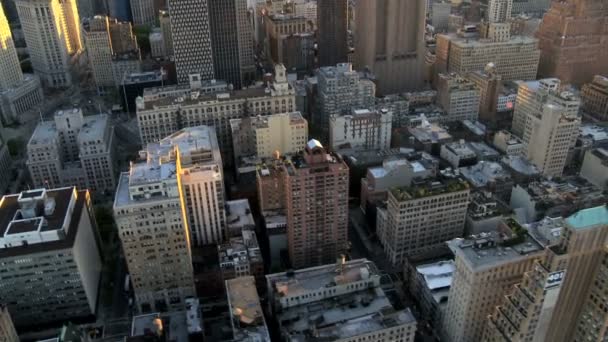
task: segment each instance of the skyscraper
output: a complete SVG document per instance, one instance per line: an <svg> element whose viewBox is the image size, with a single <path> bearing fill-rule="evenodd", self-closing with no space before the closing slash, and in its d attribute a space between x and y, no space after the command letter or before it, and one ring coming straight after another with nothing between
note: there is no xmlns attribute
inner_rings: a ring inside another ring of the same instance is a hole
<svg viewBox="0 0 608 342"><path fill-rule="evenodd" d="M155 7L156 0L130 0L131 11L133 18L133 23L136 25L147 25L151 26L155 24L157 15L159 9Z"/></svg>
<svg viewBox="0 0 608 342"><path fill-rule="evenodd" d="M343 63L348 61L347 33L348 7L348 0L318 0L317 9L318 34L319 66L333 66L339 63Z"/></svg>
<svg viewBox="0 0 608 342"><path fill-rule="evenodd" d="M253 36L252 28L248 20L247 4L247 0L207 0L209 8L209 19L211 35L211 41L213 53L213 62L216 79L223 80L233 85L236 89L240 89L243 85L248 85L255 80L255 66L253 56Z"/></svg>
<svg viewBox="0 0 608 342"><path fill-rule="evenodd" d="M168 0L175 61L178 81L181 84L189 83L189 74L198 74L205 80L214 79L215 76L214 71L212 47L210 29L208 6L208 0Z"/></svg>
<svg viewBox="0 0 608 342"><path fill-rule="evenodd" d="M579 85L592 81L593 76L604 73L608 68L608 32L605 28L608 24L608 5L607 1L589 0L566 0L564 1L553 1L550 9L545 15L536 35L539 40L539 47L541 51L539 70L539 75L543 77L556 77L567 83L573 83Z"/></svg>
<svg viewBox="0 0 608 342"><path fill-rule="evenodd" d="M0 92L7 90L16 86L23 80L23 75L13 40L11 31L2 5L0 3Z"/></svg>
<svg viewBox="0 0 608 342"><path fill-rule="evenodd" d="M363 69L369 67L376 75L379 81L378 90L379 94L388 94L418 89L424 85L425 77L424 72L426 50L424 36L425 32L426 6L425 0L360 0L356 2L355 49L355 65L357 69Z"/></svg>
<svg viewBox="0 0 608 342"><path fill-rule="evenodd" d="M26 42L30 52L30 57L34 71L41 79L45 86L54 88L69 87L72 83L70 64L71 56L81 51L80 22L75 0L16 0L17 8Z"/></svg>
<svg viewBox="0 0 608 342"><path fill-rule="evenodd" d="M488 5L486 14L486 18L488 22L493 23L505 23L511 18L511 14L513 5L513 0L488 0Z"/></svg>

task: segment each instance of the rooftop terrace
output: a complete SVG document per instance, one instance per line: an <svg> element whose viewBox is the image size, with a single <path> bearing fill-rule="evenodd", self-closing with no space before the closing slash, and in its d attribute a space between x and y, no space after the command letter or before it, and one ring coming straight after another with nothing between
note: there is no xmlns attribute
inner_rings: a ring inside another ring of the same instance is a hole
<svg viewBox="0 0 608 342"><path fill-rule="evenodd" d="M461 179L447 179L449 180L423 182L425 183L415 184L411 186L400 187L392 188L390 191L397 201L404 201L440 195L455 192L463 191L469 189L469 184L465 181Z"/></svg>

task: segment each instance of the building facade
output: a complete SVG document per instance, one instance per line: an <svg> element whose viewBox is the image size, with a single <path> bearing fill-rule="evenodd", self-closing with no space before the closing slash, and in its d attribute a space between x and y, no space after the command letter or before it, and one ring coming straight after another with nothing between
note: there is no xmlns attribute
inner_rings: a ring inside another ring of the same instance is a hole
<svg viewBox="0 0 608 342"><path fill-rule="evenodd" d="M6 306L0 304L0 340L7 342L19 342L19 338L16 331L9 312Z"/></svg>
<svg viewBox="0 0 608 342"><path fill-rule="evenodd" d="M334 115L329 118L329 141L330 147L334 150L338 150L341 148L351 148L367 150L374 149L382 150L389 149L391 143L392 117L392 113L387 110L383 110L353 109L350 114L342 115Z"/></svg>
<svg viewBox="0 0 608 342"><path fill-rule="evenodd" d="M240 89L251 84L255 81L256 68L254 62L253 51L253 29L248 20L247 0L207 0L209 8L209 16L214 69L215 73L215 79L223 80L233 85L235 89Z"/></svg>
<svg viewBox="0 0 608 342"><path fill-rule="evenodd" d="M579 85L592 81L594 75L603 74L608 68L608 51L604 48L608 42L608 32L604 29L608 23L608 6L605 2L592 0L569 0L561 2L552 2L551 7L544 16L536 35L539 40L539 47L541 51L539 70L539 77L555 77L560 79L564 82Z"/></svg>
<svg viewBox="0 0 608 342"><path fill-rule="evenodd" d="M608 120L608 77L596 75L591 83L583 84L581 95L582 103L582 107L584 111L593 116L599 120Z"/></svg>
<svg viewBox="0 0 608 342"><path fill-rule="evenodd" d="M214 79L215 75L214 70L212 46L210 29L208 0L167 0L170 15L171 33L173 43L173 47L178 83L183 84L187 83L191 74L198 74L204 80L209 80Z"/></svg>
<svg viewBox="0 0 608 342"><path fill-rule="evenodd" d="M62 88L72 86L71 61L73 55L80 53L82 46L80 31L80 22L76 0L61 1L57 0L18 0L16 3L22 28L29 51L32 65L35 74L39 76L44 86L52 88Z"/></svg>
<svg viewBox="0 0 608 342"><path fill-rule="evenodd" d="M17 328L34 327L44 324L55 324L78 318L89 318L96 315L102 266L101 243L96 227L91 200L87 191L77 191L74 187L68 188L32 190L2 197L0 214L3 222L0 228L0 259L4 271L0 277L0 301L6 305Z"/></svg>
<svg viewBox="0 0 608 342"><path fill-rule="evenodd" d="M129 0L133 19L133 23L136 25L142 25L153 26L156 22L157 15L159 9L157 5L161 2L156 0Z"/></svg>
<svg viewBox="0 0 608 342"><path fill-rule="evenodd" d="M167 56L174 56L173 43L170 15L169 11L161 10L159 13L159 23L163 39L165 46L165 52Z"/></svg>
<svg viewBox="0 0 608 342"><path fill-rule="evenodd" d="M396 187L389 190L386 208L379 208L377 212L377 232L379 239L390 262L395 265L402 265L408 255L416 254L431 250L441 245L446 241L463 235L470 192L468 184L464 180L456 179L451 181L437 182L430 181L410 186Z"/></svg>
<svg viewBox="0 0 608 342"><path fill-rule="evenodd" d="M317 19L318 26L319 66L333 66L339 63L343 63L348 61L347 31L348 9L348 0L320 0L317 4Z"/></svg>
<svg viewBox="0 0 608 342"><path fill-rule="evenodd" d="M480 101L481 96L480 91L476 84L456 74L439 74L438 78L438 92L437 96L438 102L446 112L448 121L458 121L467 120L476 121L479 115Z"/></svg>
<svg viewBox="0 0 608 342"><path fill-rule="evenodd" d="M424 65L426 52L424 36L425 32L426 0L405 1L395 0L361 0L356 3L355 13L365 13L355 17L355 66L359 69L369 68L379 79L378 92L384 95L407 91L418 90L425 85Z"/></svg>

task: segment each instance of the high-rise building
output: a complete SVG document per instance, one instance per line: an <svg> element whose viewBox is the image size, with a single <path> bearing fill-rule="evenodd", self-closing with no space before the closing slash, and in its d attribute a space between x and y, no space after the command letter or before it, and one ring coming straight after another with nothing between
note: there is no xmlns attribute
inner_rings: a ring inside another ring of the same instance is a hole
<svg viewBox="0 0 608 342"><path fill-rule="evenodd" d="M4 193L11 181L11 173L12 161L8 147L7 143L4 139L2 130L0 125L0 174L5 175L0 180L0 195L4 194Z"/></svg>
<svg viewBox="0 0 608 342"><path fill-rule="evenodd" d="M214 126L224 162L230 166L233 156L230 120L250 116L261 116L280 113L287 113L295 111L295 92L293 88L288 82L285 68L281 65L276 65L274 82L270 83L269 87L258 87L234 91L226 89L226 84L218 82L201 82L200 77L192 76L191 86L151 88L144 91L144 96L136 99L138 124L142 141L145 144L158 141L182 128L201 125Z"/></svg>
<svg viewBox="0 0 608 342"><path fill-rule="evenodd" d="M308 142L303 152L283 159L278 159L258 167L256 174L260 200L262 210L286 209L288 245L290 260L294 268L299 268L332 262L339 255L345 251L347 240L348 212L348 196L349 180L348 167L340 157L327 151L319 142L313 139Z"/></svg>
<svg viewBox="0 0 608 342"><path fill-rule="evenodd" d="M339 258L338 262L284 273L266 275L268 300L272 315L277 321L282 341L298 341L306 334L307 340L327 340L345 342L367 341L372 342L413 342L416 331L416 320L409 308L401 309L394 307L384 290L381 272L374 263L365 259L358 259L345 262L344 258ZM310 319L293 320L289 317L309 317Z"/></svg>
<svg viewBox="0 0 608 342"><path fill-rule="evenodd" d="M514 0L488 0L486 15L486 20L491 23L504 23L508 21L511 17L512 9Z"/></svg>
<svg viewBox="0 0 608 342"><path fill-rule="evenodd" d="M139 62L139 50L136 39L132 30L131 23L127 22L119 22L106 16L96 16L90 19L85 19L83 26L83 32L86 49L95 82L99 90L108 87L117 87L122 83L116 83L117 80L122 81L125 74L121 68L114 65L122 62L122 56L134 54L136 62Z"/></svg>
<svg viewBox="0 0 608 342"><path fill-rule="evenodd" d="M23 75L9 24L2 4L0 4L0 117L3 123L7 124L12 122L17 119L18 115L28 110L42 101L42 92L40 88L40 79L31 75Z"/></svg>
<svg viewBox="0 0 608 342"><path fill-rule="evenodd" d="M0 302L6 305L17 327L33 327L51 323L61 323L71 319L88 318L96 314L102 266L100 239L97 232L91 200L86 190L79 191L72 187L49 190L40 189L4 196L1 201L0 248L0 261L3 266L3 271L0 275Z"/></svg>
<svg viewBox="0 0 608 342"><path fill-rule="evenodd" d="M266 30L266 37L265 49L272 62L284 64L288 70L308 73L312 71L313 65L311 60L314 55L314 29L305 17L291 13L287 14L279 13L275 13L264 18Z"/></svg>
<svg viewBox="0 0 608 342"><path fill-rule="evenodd" d="M370 80L364 77L352 69L352 64L348 63L341 63L334 66L322 67L317 71L318 87L318 104L317 117L313 117L314 123L324 132L329 130L329 120L332 115L348 114L353 109L370 109L374 105L376 89L375 84Z"/></svg>
<svg viewBox="0 0 608 342"><path fill-rule="evenodd" d="M429 251L441 245L446 241L454 238L461 237L464 233L466 214L469 203L470 190L467 182L461 179L451 179L442 181L430 181L409 186L396 187L389 190L386 208L378 208L377 217L377 232L379 239L390 262L395 265L402 265L407 256Z"/></svg>
<svg viewBox="0 0 608 342"><path fill-rule="evenodd" d="M551 4L551 0L513 0L512 7L512 14L517 15L521 14L532 15L539 18L550 8Z"/></svg>
<svg viewBox="0 0 608 342"><path fill-rule="evenodd" d="M113 207L114 216L134 291L136 306L139 312L150 312L171 309L185 309L185 298L195 295L190 239L190 235L182 190L175 162L163 162L160 155L152 155L146 161L132 164L129 172L122 173L119 180Z"/></svg>
<svg viewBox="0 0 608 342"><path fill-rule="evenodd" d="M159 22L162 35L165 46L165 53L169 56L173 56L174 52L173 47L173 41L171 29L171 24L170 15L169 11L161 10L159 13Z"/></svg>
<svg viewBox="0 0 608 342"><path fill-rule="evenodd" d="M365 150L375 149L378 150L385 150L390 148L391 140L392 120L392 113L386 110L353 109L349 114L341 115L332 115L329 120L329 143L332 150L337 150L341 148L351 148Z"/></svg>
<svg viewBox="0 0 608 342"><path fill-rule="evenodd" d="M555 77L560 79L564 82L580 85L591 81L594 75L602 74L608 70L608 51L605 47L608 43L608 32L604 29L608 23L608 5L605 1L589 0L568 0L564 1L553 1L549 10L545 15L536 35L539 40L539 47L541 51L539 70L539 75L543 77Z"/></svg>
<svg viewBox="0 0 608 342"><path fill-rule="evenodd" d="M502 77L496 73L496 70L494 64L488 64L483 71L475 71L467 75L467 79L476 85L480 92L479 107L479 119L486 123L496 124L499 118L497 116L498 102L502 85Z"/></svg>
<svg viewBox="0 0 608 342"><path fill-rule="evenodd" d="M101 192L113 192L116 185L114 167L114 129L107 114L103 114L84 117L81 109L58 110L54 116L54 120L40 122L34 131L27 145L27 166L33 182L36 187L54 188L64 186L76 186L80 189L89 189Z"/></svg>
<svg viewBox="0 0 608 342"><path fill-rule="evenodd" d="M254 82L256 69L253 56L253 35L252 28L248 20L247 0L207 0L209 8L209 19L211 35L211 41L213 53L213 63L215 74L215 79L223 80L233 85L237 90Z"/></svg>
<svg viewBox="0 0 608 342"><path fill-rule="evenodd" d="M168 0L173 46L178 83L183 84L188 83L190 74L198 74L204 80L210 80L215 78L214 69L209 17L208 0Z"/></svg>
<svg viewBox="0 0 608 342"><path fill-rule="evenodd" d="M22 28L29 51L34 72L41 78L43 85L53 88L69 87L72 83L71 68L71 59L74 54L78 54L82 48L80 32L80 21L76 4L76 0L17 0L16 3Z"/></svg>
<svg viewBox="0 0 608 342"><path fill-rule="evenodd" d="M132 16L134 25L142 25L153 26L156 22L157 15L160 8L158 8L159 0L129 0L130 2Z"/></svg>
<svg viewBox="0 0 608 342"><path fill-rule="evenodd" d="M319 55L318 57L320 66L333 66L339 63L344 63L348 61L347 31L348 9L348 0L320 0L317 2L318 42Z"/></svg>
<svg viewBox="0 0 608 342"><path fill-rule="evenodd" d="M535 264L535 260L540 259L543 254L543 247L532 238L525 229L512 219L508 219L499 226L500 230L469 238L451 240L448 244L455 255L456 270L453 274L448 303L442 318L441 334L446 341L472 342L481 341L484 330L487 324L487 317L511 290L513 285L520 282L525 272L531 270Z"/></svg>
<svg viewBox="0 0 608 342"><path fill-rule="evenodd" d="M456 121L469 120L473 121L478 120L480 103L480 90L476 84L467 79L455 74L439 74L437 82L437 102L446 112L447 116L446 121Z"/></svg>
<svg viewBox="0 0 608 342"><path fill-rule="evenodd" d="M271 158L277 151L280 155L297 153L303 150L308 140L308 123L299 112L276 114L265 116L249 117L241 119L234 119L230 120L234 151L234 157L236 162L241 157L254 155L260 158Z"/></svg>
<svg viewBox="0 0 608 342"><path fill-rule="evenodd" d="M0 304L0 340L7 342L19 342L19 338L16 331L9 312L6 306Z"/></svg>
<svg viewBox="0 0 608 342"><path fill-rule="evenodd" d="M394 93L416 90L422 88L425 83L425 75L424 70L426 50L424 37L425 33L426 5L424 0L401 1L397 0L361 0L356 2L355 47L355 66L359 69L370 68L379 80L378 92L383 95Z"/></svg>
<svg viewBox="0 0 608 342"><path fill-rule="evenodd" d="M512 287L489 318L484 334L484 341L558 341L602 341L598 337L605 334L606 313L602 308L604 294L599 292L606 285L600 281L605 275L605 248L608 235L608 209L604 206L581 210L565 219L565 223L557 243L547 246L542 257L537 260L524 276L521 282ZM534 232L531 226L529 231L534 233L542 241L546 240L540 231Z"/></svg>
<svg viewBox="0 0 608 342"><path fill-rule="evenodd" d="M542 112L543 106L547 104L553 104L567 109L569 115L574 115L578 113L580 106L580 100L568 92L562 92L560 87L561 83L559 79L551 78L534 81L524 82L519 83L513 116L512 128L512 132L523 139L527 118L535 112L538 117L538 113Z"/></svg>
<svg viewBox="0 0 608 342"><path fill-rule="evenodd" d="M581 94L583 110L599 120L608 120L608 77L596 75L591 83L583 85Z"/></svg>
<svg viewBox="0 0 608 342"><path fill-rule="evenodd" d="M205 245L223 242L227 237L226 228L224 183L221 157L215 132L212 127L203 126L182 129L155 143L148 144L145 156L147 160L157 160L175 165L179 184L181 190L180 195L186 214L186 222L189 229L190 240L193 245Z"/></svg>

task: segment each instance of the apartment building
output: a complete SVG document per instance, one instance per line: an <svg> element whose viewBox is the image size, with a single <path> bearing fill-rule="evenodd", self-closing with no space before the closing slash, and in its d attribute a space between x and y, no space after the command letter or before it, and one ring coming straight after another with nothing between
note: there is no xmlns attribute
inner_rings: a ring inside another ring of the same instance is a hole
<svg viewBox="0 0 608 342"><path fill-rule="evenodd" d="M604 334L605 314L601 308L603 295L595 297L603 284L597 281L597 277L602 277L603 260L605 253L605 246L608 235L608 211L605 206L580 210L567 218L559 239L555 244L546 246L544 254L524 276L521 282L513 287L513 291L505 296L489 318L484 335L484 341L579 341L600 340L596 337ZM537 241L546 241L539 231L529 231L537 236Z"/></svg>
<svg viewBox="0 0 608 342"><path fill-rule="evenodd" d="M232 162L233 150L231 134L230 120L251 116L262 116L280 113L295 112L295 90L288 84L285 67L278 64L275 68L275 80L266 87L258 87L232 91L227 91L224 84L223 90L219 87L206 88L202 86L201 76L192 76L190 88L170 88L166 90L162 88L147 90L144 95L136 100L138 124L141 138L143 144L158 141L182 128L203 125L215 127L216 133L223 159L229 166Z"/></svg>
<svg viewBox="0 0 608 342"><path fill-rule="evenodd" d="M150 158L143 162L132 164L129 172L122 173L119 180L113 207L114 216L134 291L136 310L141 313L171 310L184 310L186 298L195 296L189 227L181 193L177 170L175 163L164 163L159 159Z"/></svg>
<svg viewBox="0 0 608 342"><path fill-rule="evenodd" d="M9 24L2 5L0 5L0 118L3 124L10 124L17 120L19 115L35 106L41 102L43 97L39 78L33 75L23 75Z"/></svg>
<svg viewBox="0 0 608 342"><path fill-rule="evenodd" d="M470 200L470 192L468 183L461 179L450 179L446 180L426 180L422 182L415 182L410 186L395 187L389 190L386 208L378 208L377 215L377 235L390 262L395 265L402 265L407 256L420 253L434 249L442 245L445 241L462 236L464 232L467 208Z"/></svg>
<svg viewBox="0 0 608 342"><path fill-rule="evenodd" d="M81 189L88 189L100 192L114 192L116 184L114 166L114 129L107 114L84 116L81 109L75 108L70 110L60 110L55 113L53 121L41 121L34 131L27 145L27 152L28 158L26 163L32 181L36 187L54 188L74 185Z"/></svg>
<svg viewBox="0 0 608 342"><path fill-rule="evenodd" d="M227 238L224 180L222 168L222 161L214 128L206 126L184 128L176 132L157 143L150 143L142 154L144 160L158 160L163 163L175 166L180 187L180 198L186 214L186 222L189 229L189 240L194 245L199 246L224 242Z"/></svg>
<svg viewBox="0 0 608 342"><path fill-rule="evenodd" d="M352 64L348 63L341 63L334 66L326 67L322 67L317 71L318 89L318 116L313 118L314 123L325 129L329 126L330 117L336 115L347 114L353 109L371 109L374 104L375 98L375 84L370 80L364 77L352 69Z"/></svg>
<svg viewBox="0 0 608 342"><path fill-rule="evenodd" d="M608 120L608 77L596 75L591 83L586 83L582 88L581 97L583 110L599 120Z"/></svg>
<svg viewBox="0 0 608 342"><path fill-rule="evenodd" d="M394 307L380 284L380 271L373 262L363 259L351 260L347 262L339 257L338 262L284 273L271 274L266 276L270 308L278 324L282 340L293 342L300 340L303 335L314 339L353 342L361 341L380 342L398 341L409 342L414 341L417 323L409 308L400 310ZM308 317L304 321L294 317Z"/></svg>
<svg viewBox="0 0 608 342"><path fill-rule="evenodd" d="M76 0L59 1L55 0L17 0L16 5L25 40L30 52L30 57L34 73L39 76L44 86L52 88L64 88L72 85L71 66L71 60L73 55L80 53L82 46L80 31L80 22Z"/></svg>
<svg viewBox="0 0 608 342"><path fill-rule="evenodd" d="M519 283L525 273L533 268L536 260L541 258L543 253L543 247L539 244L513 219L507 219L499 226L499 230L474 236L464 239L456 239L447 243L455 255L456 270L453 274L453 278L449 294L449 300L442 321L441 333L443 338L449 341L473 342L480 341L487 323L487 317L511 290L514 284Z"/></svg>
<svg viewBox="0 0 608 342"><path fill-rule="evenodd" d="M234 159L238 166L239 158L254 155L259 158L268 158L273 157L275 153L279 152L279 155L296 153L303 150L308 140L308 122L303 117L300 112L275 114L264 116L248 117L241 119L231 119L230 121L234 152Z"/></svg>
<svg viewBox="0 0 608 342"><path fill-rule="evenodd" d="M1 218L0 233L0 261L3 266L3 271L0 275L0 301L6 306L17 328L37 327L43 324L55 324L74 319L90 318L96 315L102 266L102 261L100 241L93 216L93 207L87 190L78 191L73 187L65 188L28 190L18 194L6 195L0 201L0 214Z"/></svg>
<svg viewBox="0 0 608 342"><path fill-rule="evenodd" d="M479 89L476 84L456 74L439 74L437 83L438 83L437 89L438 91L437 97L438 103L446 112L447 116L446 120L451 121L469 120L474 121L478 119L479 113L481 95Z"/></svg>
<svg viewBox="0 0 608 342"><path fill-rule="evenodd" d="M329 143L332 150L338 150L342 148L349 148L365 150L375 149L382 150L389 149L391 144L392 124L392 113L385 109L381 110L357 109L353 109L349 114L333 115L329 118Z"/></svg>

